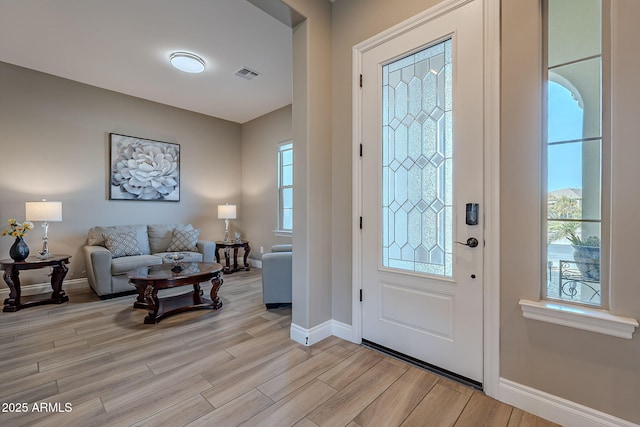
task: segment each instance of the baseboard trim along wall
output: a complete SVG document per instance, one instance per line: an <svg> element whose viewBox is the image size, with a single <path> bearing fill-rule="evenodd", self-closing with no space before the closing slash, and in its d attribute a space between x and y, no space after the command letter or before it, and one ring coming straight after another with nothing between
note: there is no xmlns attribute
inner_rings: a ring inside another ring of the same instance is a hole
<svg viewBox="0 0 640 427"><path fill-rule="evenodd" d="M41 283L39 284L34 284L21 286L21 295L25 296L45 294L52 292L51 283ZM90 287L86 278L80 278L78 279L72 279L63 281L62 289L66 291L73 289L84 289ZM3 299L9 297L10 291L8 287L0 289L0 298Z"/></svg>
<svg viewBox="0 0 640 427"><path fill-rule="evenodd" d="M303 328L297 325L292 323L290 329L290 338L294 341L306 346L309 346L321 341L330 336L335 336L353 342L352 330L352 326L335 320L329 320L310 329Z"/></svg>
<svg viewBox="0 0 640 427"><path fill-rule="evenodd" d="M601 427L605 426L618 427L638 427L638 424L633 423L559 397L500 377L499 392L500 401L564 426L571 427Z"/></svg>

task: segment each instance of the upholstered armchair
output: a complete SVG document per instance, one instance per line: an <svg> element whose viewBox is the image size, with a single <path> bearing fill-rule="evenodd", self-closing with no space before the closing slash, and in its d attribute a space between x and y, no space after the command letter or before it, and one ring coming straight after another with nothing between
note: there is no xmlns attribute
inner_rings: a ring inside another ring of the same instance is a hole
<svg viewBox="0 0 640 427"><path fill-rule="evenodd" d="M292 245L287 244L285 245L274 245L271 249L271 253L264 254L262 257L262 273L263 295L263 301L267 309L275 308L292 302Z"/></svg>

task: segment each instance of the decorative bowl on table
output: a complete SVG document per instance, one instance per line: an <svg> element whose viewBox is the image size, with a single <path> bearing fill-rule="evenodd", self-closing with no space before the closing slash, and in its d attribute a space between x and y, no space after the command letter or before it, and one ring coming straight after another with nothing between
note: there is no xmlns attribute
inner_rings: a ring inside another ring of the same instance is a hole
<svg viewBox="0 0 640 427"><path fill-rule="evenodd" d="M172 265L171 271L175 273L177 273L181 272L183 268L181 264L180 264L185 258L185 254L177 252L173 253L171 253L164 256L164 259L167 263Z"/></svg>

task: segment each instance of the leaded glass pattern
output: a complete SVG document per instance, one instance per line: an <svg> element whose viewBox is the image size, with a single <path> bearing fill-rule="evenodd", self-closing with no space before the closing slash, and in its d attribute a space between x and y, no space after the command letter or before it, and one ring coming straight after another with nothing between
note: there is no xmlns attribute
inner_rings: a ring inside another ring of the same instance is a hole
<svg viewBox="0 0 640 427"><path fill-rule="evenodd" d="M452 40L448 39L435 45L400 59L383 67L382 110L382 266L391 268L452 277L452 238L453 234L452 195L453 142L452 137Z"/></svg>

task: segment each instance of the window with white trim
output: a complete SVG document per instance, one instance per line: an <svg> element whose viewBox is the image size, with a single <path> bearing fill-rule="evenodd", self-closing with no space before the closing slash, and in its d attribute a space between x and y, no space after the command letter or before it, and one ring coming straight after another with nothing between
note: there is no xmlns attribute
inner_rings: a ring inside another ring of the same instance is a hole
<svg viewBox="0 0 640 427"><path fill-rule="evenodd" d="M278 144L278 227L277 232L291 233L293 228L293 141L286 141Z"/></svg>
<svg viewBox="0 0 640 427"><path fill-rule="evenodd" d="M608 305L605 277L600 275L601 267L607 260L603 236L607 225L602 204L608 188L603 181L603 159L608 159L608 140L606 136L607 112L603 107L603 94L609 93L602 66L607 63L605 43L607 27L603 25L603 0L546 0L546 29L546 99L545 106L546 136L543 146L543 157L547 172L543 174L545 196L543 228L547 242L544 268L546 280L543 295L547 299L604 307Z"/></svg>

